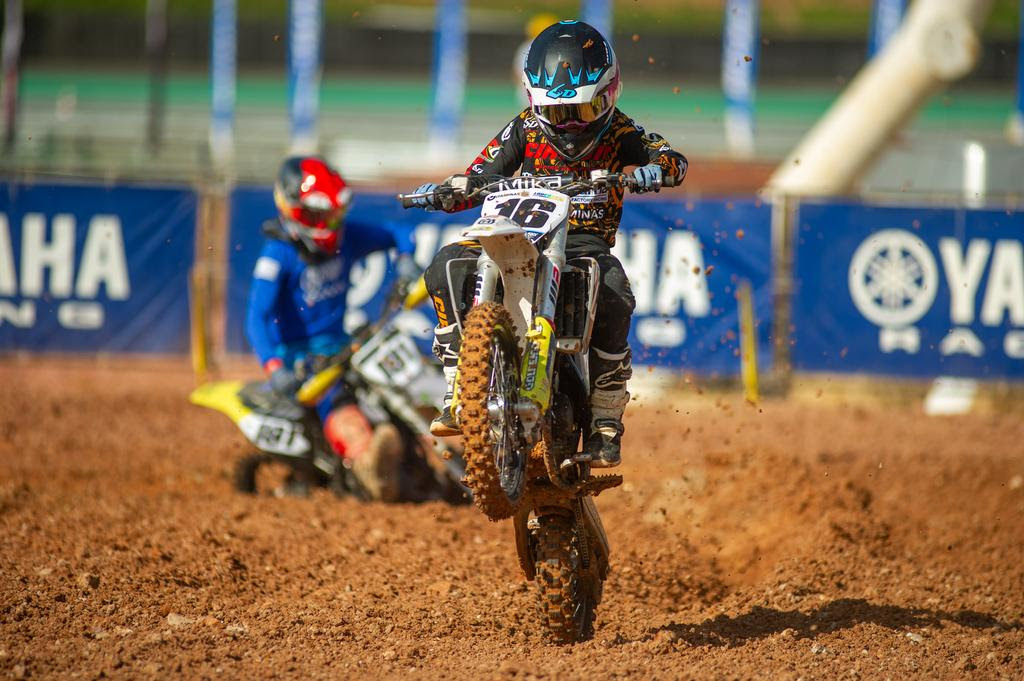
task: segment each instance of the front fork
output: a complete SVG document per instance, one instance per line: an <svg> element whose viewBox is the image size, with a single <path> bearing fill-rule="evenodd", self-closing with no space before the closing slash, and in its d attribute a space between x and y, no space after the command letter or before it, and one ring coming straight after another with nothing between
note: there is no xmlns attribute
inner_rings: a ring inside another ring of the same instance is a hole
<svg viewBox="0 0 1024 681"><path fill-rule="evenodd" d="M522 365L520 396L520 415L525 431L534 443L539 439L537 424L550 406L554 366L555 338L554 320L559 289L561 268L554 258L544 254L537 260L537 284L534 295L534 318L532 326L525 334L524 361Z"/></svg>

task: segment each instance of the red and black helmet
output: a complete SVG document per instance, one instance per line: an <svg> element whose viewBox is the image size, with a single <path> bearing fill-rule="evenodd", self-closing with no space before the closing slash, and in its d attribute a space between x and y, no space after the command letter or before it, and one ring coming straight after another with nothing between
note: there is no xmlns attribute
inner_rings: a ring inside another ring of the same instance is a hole
<svg viewBox="0 0 1024 681"><path fill-rule="evenodd" d="M280 167L274 188L274 199L279 212L282 225L291 239L302 243L310 252L325 255L333 255L339 251L343 219L348 209L351 198L351 191L339 173L320 157L312 156L294 156L286 159Z"/></svg>

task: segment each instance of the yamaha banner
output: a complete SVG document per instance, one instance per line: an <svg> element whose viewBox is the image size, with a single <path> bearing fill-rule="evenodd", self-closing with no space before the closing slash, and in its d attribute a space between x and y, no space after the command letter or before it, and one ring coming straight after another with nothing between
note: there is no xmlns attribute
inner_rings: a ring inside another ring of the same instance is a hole
<svg viewBox="0 0 1024 681"><path fill-rule="evenodd" d="M925 377L944 375L984 378L1024 378L1024 213L1008 211L808 204L801 206L795 270L797 285L794 300L794 365L796 369L850 371Z"/></svg>
<svg viewBox="0 0 1024 681"><path fill-rule="evenodd" d="M189 348L188 274L193 263L197 200L192 190L122 187L0 184L0 351L188 353Z"/></svg>
<svg viewBox="0 0 1024 681"><path fill-rule="evenodd" d="M627 199L617 243L613 251L625 265L636 301L630 339L636 363L688 369L708 375L737 374L740 367L736 289L742 279L751 282L758 328L758 358L762 368L771 365L770 209L756 201L691 201ZM261 245L260 224L276 215L270 188L237 189L232 196L227 321L227 349L233 352L249 352L244 335L244 318L250 278ZM355 218L415 228L417 262L425 268L441 245L458 240L458 232L479 216L479 210L451 214L402 209L391 194L358 194L350 214ZM373 317L381 307L393 278L386 254L374 254L353 272L346 325L350 330ZM427 306L406 314L400 325L421 340L427 352L435 323L432 310Z"/></svg>

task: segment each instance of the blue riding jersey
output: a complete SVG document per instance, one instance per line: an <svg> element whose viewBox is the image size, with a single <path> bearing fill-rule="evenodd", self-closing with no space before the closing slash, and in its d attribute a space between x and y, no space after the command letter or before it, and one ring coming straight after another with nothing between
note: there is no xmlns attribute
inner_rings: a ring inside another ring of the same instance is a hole
<svg viewBox="0 0 1024 681"><path fill-rule="evenodd" d="M248 304L246 327L247 336L262 365L274 358L281 359L289 368L295 360L311 354L331 355L341 349L349 341L344 326L350 275L353 264L371 253L396 248L402 255L414 252L411 230L401 225L380 226L349 219L344 225L340 251L337 255L315 262L309 262L302 258L297 247L282 239L270 238L264 244L254 269Z"/></svg>

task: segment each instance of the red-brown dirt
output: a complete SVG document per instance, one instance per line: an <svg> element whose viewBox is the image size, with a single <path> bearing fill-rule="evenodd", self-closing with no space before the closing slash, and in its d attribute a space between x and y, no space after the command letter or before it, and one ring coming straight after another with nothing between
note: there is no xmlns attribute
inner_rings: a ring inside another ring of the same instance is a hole
<svg viewBox="0 0 1024 681"><path fill-rule="evenodd" d="M624 486L598 498L612 545L612 568L593 641L572 647L547 646L534 625L534 594L519 572L508 523L490 523L472 507L361 504L319 493L309 500L244 497L231 490L230 467L246 447L228 419L185 402L192 380L184 365L0 362L0 676L12 678L258 678L651 679L1024 678L1024 421L1016 414L929 418L912 408L871 409L822 400L770 401L756 409L731 398L689 394L634 409L629 413Z"/></svg>

